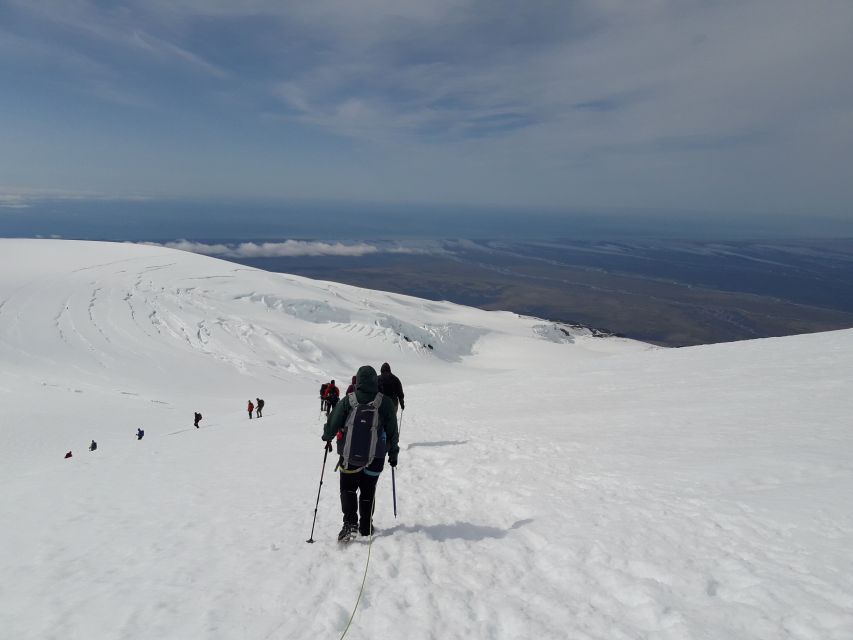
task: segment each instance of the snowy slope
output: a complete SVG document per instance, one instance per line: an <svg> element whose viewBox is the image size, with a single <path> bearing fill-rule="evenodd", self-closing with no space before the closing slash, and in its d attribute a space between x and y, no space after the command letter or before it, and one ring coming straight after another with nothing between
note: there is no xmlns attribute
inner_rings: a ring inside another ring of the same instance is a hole
<svg viewBox="0 0 853 640"><path fill-rule="evenodd" d="M674 350L653 349L631 341L565 335L541 321L258 271L205 257L158 248L119 244L0 240L0 514L0 637L17 638L339 638L355 603L367 558L366 539L341 549L334 540L341 520L332 463L327 466L313 545L307 545L322 460L317 386L331 376L343 383L360 364L390 361L408 390L397 479L399 518L391 513L389 472L380 479L370 571L349 638L853 638L853 399L853 331ZM264 419L248 421L244 402L259 395L268 401ZM203 429L192 428L192 411L204 412ZM137 425L147 430L143 442L132 437ZM98 452L84 451L91 437L99 441Z"/></svg>

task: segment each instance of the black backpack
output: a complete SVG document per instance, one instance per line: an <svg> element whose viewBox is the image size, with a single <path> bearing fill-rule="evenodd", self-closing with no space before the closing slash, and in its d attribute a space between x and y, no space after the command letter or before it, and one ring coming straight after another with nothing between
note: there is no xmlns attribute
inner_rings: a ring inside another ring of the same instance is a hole
<svg viewBox="0 0 853 640"><path fill-rule="evenodd" d="M383 395L379 392L371 402L363 404L358 403L354 392L347 396L351 409L337 443L337 449L341 459L341 466L345 469L354 469L369 466L374 459L383 459L387 452L386 434L380 422L379 409L383 400Z"/></svg>

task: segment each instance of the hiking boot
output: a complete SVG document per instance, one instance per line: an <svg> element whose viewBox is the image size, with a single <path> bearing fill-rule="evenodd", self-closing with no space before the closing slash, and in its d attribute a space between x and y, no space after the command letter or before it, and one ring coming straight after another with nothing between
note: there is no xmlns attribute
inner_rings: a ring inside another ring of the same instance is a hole
<svg viewBox="0 0 853 640"><path fill-rule="evenodd" d="M360 535L366 537L371 535L371 526L368 522L367 524L359 524L359 531ZM372 533L375 535L379 530L374 526L372 528Z"/></svg>
<svg viewBox="0 0 853 640"><path fill-rule="evenodd" d="M357 525L349 523L344 523L342 528L338 536L338 542L348 542L351 540L358 529Z"/></svg>

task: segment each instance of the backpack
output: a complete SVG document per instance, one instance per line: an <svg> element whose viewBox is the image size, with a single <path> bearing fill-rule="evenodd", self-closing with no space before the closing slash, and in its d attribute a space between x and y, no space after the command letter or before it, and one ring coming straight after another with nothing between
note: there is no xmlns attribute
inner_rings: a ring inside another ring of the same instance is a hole
<svg viewBox="0 0 853 640"><path fill-rule="evenodd" d="M383 459L387 451L385 430L380 425L379 409L382 403L384 396L379 392L370 403L359 404L353 392L346 397L351 409L337 443L338 452L341 457L341 464L344 469L361 468L369 465L375 459Z"/></svg>
<svg viewBox="0 0 853 640"><path fill-rule="evenodd" d="M324 383L326 384L322 384L320 390L320 394L321 398L325 396L326 391L328 387L328 383Z"/></svg>

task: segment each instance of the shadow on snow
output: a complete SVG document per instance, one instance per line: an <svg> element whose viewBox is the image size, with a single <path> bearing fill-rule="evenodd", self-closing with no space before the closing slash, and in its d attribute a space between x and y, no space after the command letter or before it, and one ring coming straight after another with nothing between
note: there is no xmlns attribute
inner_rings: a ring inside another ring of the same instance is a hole
<svg viewBox="0 0 853 640"><path fill-rule="evenodd" d="M446 441L422 442L411 443L407 446L407 450L416 447L435 447L450 446L466 444L468 440L451 440Z"/></svg>
<svg viewBox="0 0 853 640"><path fill-rule="evenodd" d="M399 533L422 533L434 540L441 542L454 539L477 541L488 539L502 539L511 531L522 527L534 521L529 519L518 520L507 529L461 522L457 522L450 524L426 525L398 525L376 533L376 538Z"/></svg>

